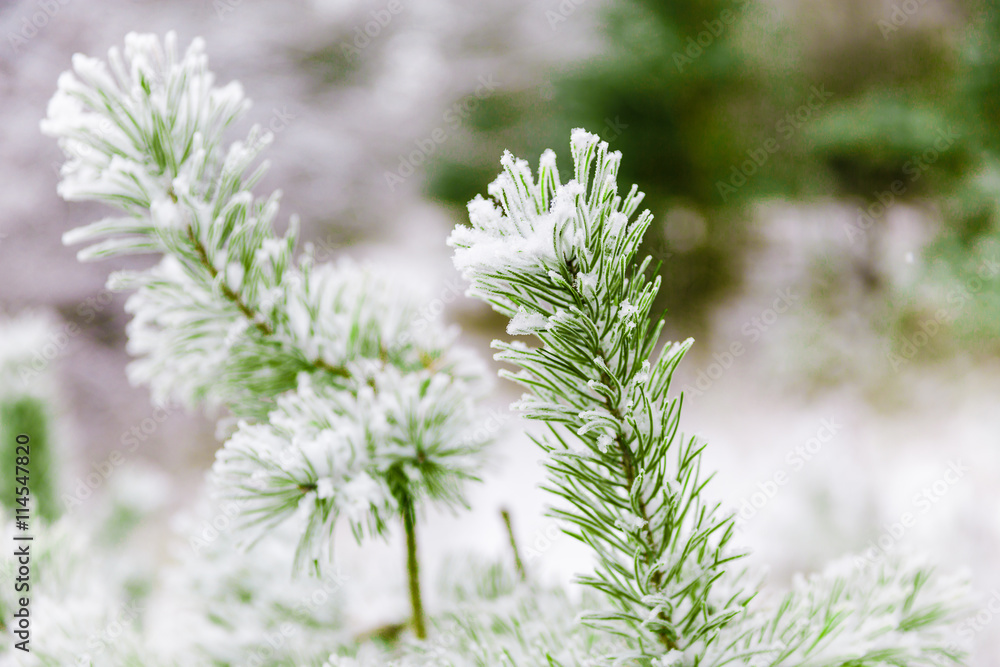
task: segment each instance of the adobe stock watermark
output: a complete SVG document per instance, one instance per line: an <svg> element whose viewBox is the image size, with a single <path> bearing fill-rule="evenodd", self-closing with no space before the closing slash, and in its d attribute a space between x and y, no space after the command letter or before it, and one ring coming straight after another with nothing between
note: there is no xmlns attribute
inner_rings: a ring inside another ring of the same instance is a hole
<svg viewBox="0 0 1000 667"><path fill-rule="evenodd" d="M434 630L429 637L419 642L419 654L408 655L399 659L383 662L384 667L452 667L455 663L455 652L459 647L459 638L453 629L455 623L454 618L443 623L432 616L429 621L433 626ZM352 657L335 654L330 656L320 667L359 667L359 662ZM461 635L467 637L467 632L463 629Z"/></svg>
<svg viewBox="0 0 1000 667"><path fill-rule="evenodd" d="M244 0L213 0L213 6L216 16L219 20L225 20L226 16L234 11L243 4Z"/></svg>
<svg viewBox="0 0 1000 667"><path fill-rule="evenodd" d="M985 289L986 285L1000 275L1000 262L996 257L983 261L976 270L976 274L948 292L945 299L951 307L938 309L932 317L922 319L918 324L918 330L908 336L902 336L897 349L890 347L886 352L886 358L892 370L898 372L902 366L911 362L917 355L920 350L927 346L945 325L957 319L967 306L971 304L979 293Z"/></svg>
<svg viewBox="0 0 1000 667"><path fill-rule="evenodd" d="M144 610L137 601L133 600L123 606L111 615L111 619L100 632L89 634L86 643L86 653L81 654L70 664L80 667L88 667L103 662L95 660L120 641L128 630L130 625L135 625Z"/></svg>
<svg viewBox="0 0 1000 667"><path fill-rule="evenodd" d="M546 10L545 17L548 22L550 29L555 32L561 24L566 22L572 14L576 12L578 8L587 2L587 0L561 0L555 11L553 10Z"/></svg>
<svg viewBox="0 0 1000 667"><path fill-rule="evenodd" d="M747 159L740 164L731 166L729 177L725 180L718 180L715 185L723 203L749 181L769 160L771 156L782 149L781 141L788 141L819 112L829 99L833 97L833 93L826 90L824 84L811 86L809 97L799 107L789 112L775 123L775 135L764 140L760 146L746 150Z"/></svg>
<svg viewBox="0 0 1000 667"><path fill-rule="evenodd" d="M465 294L466 289L462 283L455 279L447 279L444 287L435 298L423 304L414 318L410 327L400 335L399 340L404 344L408 343L416 336L420 334L433 323L439 321L447 306L457 300Z"/></svg>
<svg viewBox="0 0 1000 667"><path fill-rule="evenodd" d="M888 40L890 35L898 31L926 4L928 0L904 0L893 5L888 18L881 19L876 23L884 40Z"/></svg>
<svg viewBox="0 0 1000 667"><path fill-rule="evenodd" d="M36 11L32 11L29 5L27 16L23 15L20 20L20 27L15 31L8 32L7 39L12 51L15 56L20 55L22 49L26 47L28 42L38 35L60 12L62 8L70 4L73 0L35 0Z"/></svg>
<svg viewBox="0 0 1000 667"><path fill-rule="evenodd" d="M280 284L266 291L255 305L253 310L255 314L253 319L243 318L234 321L229 327L223 340L223 346L227 348L234 345L243 338L245 334L255 326L267 321L272 315L273 311L286 297L289 289L298 289L303 283L303 279L299 273L292 273L284 278ZM267 403L273 402L269 397L261 396L260 400Z"/></svg>
<svg viewBox="0 0 1000 667"><path fill-rule="evenodd" d="M90 143L78 142L71 142L62 149L67 159L75 158L78 160L85 161L91 155L97 152ZM114 126L110 118L102 117L97 120L96 125L91 131L96 130L95 134L98 139L106 139L108 135L112 130ZM52 169L57 176L61 175L61 171L64 163L62 160L56 160L51 163Z"/></svg>
<svg viewBox="0 0 1000 667"><path fill-rule="evenodd" d="M288 111L287 107L283 105L280 109L276 107L272 108L272 113L266 122L261 125L271 132L258 134L254 142L247 147L254 151L258 151L273 140L273 136L281 133L297 118L296 114Z"/></svg>
<svg viewBox="0 0 1000 667"><path fill-rule="evenodd" d="M274 107L268 119L261 123L256 123L250 135L244 142L245 149L255 155L272 143L275 136L286 130L297 117L296 113L289 112L286 106L280 108ZM267 131L258 131L263 128Z"/></svg>
<svg viewBox="0 0 1000 667"><path fill-rule="evenodd" d="M500 85L494 78L494 74L478 77L479 84L474 92L457 101L442 114L443 125L435 128L425 137L414 141L415 149L404 155L400 155L396 171L384 171L384 178L387 186L392 191L416 172L417 168L424 164L429 157L436 152L437 148L448 140L452 133L460 128L471 113L475 111L483 100L491 96Z"/></svg>
<svg viewBox="0 0 1000 667"><path fill-rule="evenodd" d="M688 36L682 50L676 51L671 56L678 73L684 73L685 68L692 66L700 57L736 23L740 13L752 6L756 8L767 12L771 20L775 19L776 9L768 3L761 3L750 0L732 0L733 8L723 9L715 19L701 21L704 28L694 36Z"/></svg>
<svg viewBox="0 0 1000 667"><path fill-rule="evenodd" d="M287 621L261 636L266 644L249 650L245 659L237 664L243 667L261 667L274 664L280 653L300 631L301 626ZM333 573L325 575L318 581L318 585L293 607L296 618L309 617L322 607L330 602L334 595L343 589L351 579L337 568Z"/></svg>
<svg viewBox="0 0 1000 667"><path fill-rule="evenodd" d="M964 640L970 641L989 626L1000 613L1000 589L992 589L990 597L983 607L958 624L957 629L957 634Z"/></svg>
<svg viewBox="0 0 1000 667"><path fill-rule="evenodd" d="M189 532L188 544L194 554L199 555L213 543L238 525L240 517L245 509L251 502L251 497L241 497L237 499L228 498L222 499L214 506L215 513L210 517L203 520ZM272 462L276 465L286 469L290 467L296 462L298 450L290 447L282 450L275 455Z"/></svg>
<svg viewBox="0 0 1000 667"><path fill-rule="evenodd" d="M861 211L853 224L844 227L849 241L853 244L864 237L878 219L882 218L898 197L904 195L912 184L919 180L944 153L954 145L961 135L951 126L946 132L938 128L935 132L937 136L930 148L917 155L912 156L902 166L902 172L906 178L893 181L888 190L873 193L874 201Z"/></svg>
<svg viewBox="0 0 1000 667"><path fill-rule="evenodd" d="M803 443L792 448L786 453L785 462L789 467L790 472L783 468L775 471L769 478L757 483L757 490L742 499L737 509L735 527L740 530L751 520L773 499L777 496L781 488L788 484L791 479L791 473L798 473L811 461L818 456L825 446L834 440L844 426L834 418L823 418L815 434Z"/></svg>
<svg viewBox="0 0 1000 667"><path fill-rule="evenodd" d="M112 477L114 473L122 467L130 454L134 453L142 443L146 442L177 409L177 405L155 405L151 414L122 434L119 447L113 450L102 460L90 464L91 471L73 481L71 491L62 494L61 501L66 510L72 509L81 505Z"/></svg>
<svg viewBox="0 0 1000 667"><path fill-rule="evenodd" d="M658 261L664 261L674 257L675 254L669 241L668 241L660 235L658 235L652 240L650 254Z"/></svg>
<svg viewBox="0 0 1000 667"><path fill-rule="evenodd" d="M793 292L790 287L777 291L771 305L756 316L746 321L741 328L741 332L750 344L756 343L777 321L781 315L787 312L801 301L801 296ZM683 392L696 396L701 396L732 367L736 359L745 354L748 348L741 340L736 340L720 353L713 353L713 362L698 371L694 383L683 387Z"/></svg>
<svg viewBox="0 0 1000 667"><path fill-rule="evenodd" d="M956 625L956 634L964 642L971 644L975 637L986 629L1000 613L1000 589L994 588L990 593L990 597L982 607L968 616ZM956 663L945 655L935 655L931 658L936 665L947 666L952 666ZM956 642L948 645L946 649L956 653L962 653L965 649Z"/></svg>
<svg viewBox="0 0 1000 667"><path fill-rule="evenodd" d="M715 41L723 35L726 30L736 22L737 12L728 8L723 10L718 17L709 21L703 21L705 29L693 37L689 36L683 51L675 51L672 56L673 62L679 73L683 73L685 68L694 64Z"/></svg>
<svg viewBox="0 0 1000 667"><path fill-rule="evenodd" d="M236 524L244 508L249 501L245 499L239 500L226 500L219 503L215 514L211 517L202 521L189 535L188 544L194 554L199 555L221 536L229 532Z"/></svg>
<svg viewBox="0 0 1000 667"><path fill-rule="evenodd" d="M614 119L609 118L605 118L604 132L600 133L601 139L610 145L618 138L629 125L621 121L620 116L616 115Z"/></svg>
<svg viewBox="0 0 1000 667"><path fill-rule="evenodd" d="M33 352L30 360L18 366L18 376L22 383L27 386L37 379L48 367L52 362L60 356L74 338L84 330L77 322L65 322L46 337ZM106 289L96 295L88 297L76 307L77 317L85 324L91 324L98 315L104 311L113 299L113 292Z"/></svg>
<svg viewBox="0 0 1000 667"><path fill-rule="evenodd" d="M915 511L906 511L894 522L883 525L884 532L875 539L870 541L867 548L859 555L855 557L855 564L858 569L879 563L891 553L908 530L916 525L918 518L929 513L954 486L964 479L970 468L960 460L950 460L947 465L949 466L941 476L915 493L911 501Z"/></svg>
<svg viewBox="0 0 1000 667"><path fill-rule="evenodd" d="M389 0L383 8L371 10L369 14L370 18L363 25L355 26L352 32L353 36L350 43L340 42L341 52L348 60L355 61L359 59L363 51L374 42L391 23L396 16L403 12L404 6L400 0Z"/></svg>
<svg viewBox="0 0 1000 667"><path fill-rule="evenodd" d="M328 234L324 239L317 241L311 241L306 245L307 251L314 260L319 263L323 263L335 257L338 251L343 250L349 244L336 240L332 234Z"/></svg>
<svg viewBox="0 0 1000 667"><path fill-rule="evenodd" d="M74 322L66 322L46 336L45 340L32 352L30 360L19 364L17 373L23 386L28 387L45 372L48 367L55 359L59 358L72 339L82 331L81 327Z"/></svg>
<svg viewBox="0 0 1000 667"><path fill-rule="evenodd" d="M476 427L470 431L468 435L463 441L463 446L470 447L479 447L485 445L494 440L497 435L502 431L504 427L513 417L512 412L508 409L491 408L483 417Z"/></svg>
<svg viewBox="0 0 1000 667"><path fill-rule="evenodd" d="M541 527L535 531L524 546L525 562L529 565L538 559L564 537L565 533L560 529L557 521L550 519Z"/></svg>

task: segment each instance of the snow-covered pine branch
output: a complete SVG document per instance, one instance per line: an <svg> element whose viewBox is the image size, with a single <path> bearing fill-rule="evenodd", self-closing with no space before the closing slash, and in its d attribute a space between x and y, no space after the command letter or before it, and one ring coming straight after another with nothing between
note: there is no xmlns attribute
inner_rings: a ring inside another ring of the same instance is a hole
<svg viewBox="0 0 1000 667"><path fill-rule="evenodd" d="M687 653L677 664L723 665L744 665L820 667L903 665L910 667L933 667L962 664L966 656L952 626L957 612L967 610L969 589L964 575L938 576L932 565L914 557L906 558L892 557L881 563L860 562L857 557L846 557L829 564L820 574L796 577L789 592L755 600L746 613L723 627L714 641ZM689 661L696 654L699 662Z"/></svg>
<svg viewBox="0 0 1000 667"><path fill-rule="evenodd" d="M135 253L163 254L160 262L147 271L114 273L110 285L137 290L129 299L129 349L138 359L129 367L132 381L151 385L156 399L227 408L236 420L235 433L218 455L214 473L223 495L242 504L247 525L259 534L298 511L308 515L297 558L299 566L327 557L334 521L346 514L358 536L382 533L392 515L405 521L412 556L416 548L413 526L418 505L424 498L449 504L462 503L462 481L475 478L482 447L472 434L479 422L476 404L486 385L482 364L454 342L455 331L422 320L418 303L400 286L350 262L317 266L308 251L294 258L298 225L294 218L283 237L274 232L280 192L262 198L251 192L267 165L253 166L272 136L254 126L244 140L227 145L224 134L251 106L238 83L216 86L200 39L180 54L173 33L162 42L156 36L129 34L123 51L111 48L106 62L77 54L71 71L62 75L42 130L57 138L67 157L58 191L66 199L105 202L121 214L65 233L66 243L89 243L79 259L90 260Z"/></svg>
<svg viewBox="0 0 1000 667"><path fill-rule="evenodd" d="M619 195L616 179L621 156L592 134L578 128L571 135L572 180L561 182L553 151L543 152L536 179L526 162L504 153L502 174L488 187L492 201L478 196L469 205L471 226L458 226L450 238L456 265L471 283L470 292L510 318L509 335L535 335L541 346L496 341L497 357L521 370L501 373L530 390L516 406L528 418L544 421L549 432L535 440L549 455L547 488L560 500L551 513L563 521L565 531L594 550L597 569L578 580L607 595L608 607L583 616L589 622L631 638L633 650L611 657L656 665L716 667L727 664L817 666L955 663L962 653L946 643L944 627L961 601L961 590L934 583L929 570L903 564L828 573L800 583L789 596L772 604L753 599L759 586L736 561L741 555L732 548L733 516L705 497L708 478L701 472L702 443L678 434L682 398L669 396L670 378L692 341L658 346L664 321L650 313L660 282L649 278L651 258L638 258L640 243L652 217L648 210L635 215L643 196L634 185L626 196Z"/></svg>

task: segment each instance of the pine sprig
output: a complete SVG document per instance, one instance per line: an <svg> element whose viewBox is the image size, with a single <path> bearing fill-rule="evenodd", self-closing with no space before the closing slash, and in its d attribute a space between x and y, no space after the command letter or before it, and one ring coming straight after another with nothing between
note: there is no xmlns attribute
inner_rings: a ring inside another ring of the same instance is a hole
<svg viewBox="0 0 1000 667"><path fill-rule="evenodd" d="M550 513L561 521L565 532L588 546L597 558L594 572L577 577L580 582L602 593L610 606L584 615L583 620L628 638L636 647L608 657L618 661L641 660L640 664L713 667L726 664L838 666L925 663L937 658L957 663L962 653L944 642L948 625L962 595L940 586L924 586L931 573L919 567L867 568L849 575L836 571L802 582L778 604L754 601L759 585L738 563L742 554L732 547L734 517L706 497L711 475L702 474L703 443L679 434L682 397L669 394L672 375L693 341L660 345L664 319L650 313L660 278L650 278L652 259L638 257L640 242L653 217L647 210L635 215L643 196L635 186L622 198L616 188L620 155L592 134L579 129L572 132L573 178L563 185L551 150L542 154L536 179L524 161L504 153L501 173L488 189L493 201L478 196L469 204L470 226L459 226L450 237L456 265L471 284L469 292L510 318L508 334L534 336L541 345L495 341L496 358L520 369L500 373L530 391L513 407L548 427L535 441L548 454L546 487L559 501Z"/></svg>
<svg viewBox="0 0 1000 667"><path fill-rule="evenodd" d="M470 205L472 228L458 228L452 236L457 264L472 284L471 290L511 317L510 334L534 334L543 345L532 349L521 343L495 342L496 358L519 366L523 370L505 375L532 390L516 405L529 418L547 421L551 432L535 441L550 453L547 489L564 501L552 514L566 522L568 533L589 546L598 556L597 570L579 581L606 593L616 608L590 613L585 619L673 650L710 633L740 611L750 596L716 601L711 587L734 556L727 547L733 531L733 519L702 499L701 444L677 434L682 399L668 397L670 378L691 341L655 349L664 320L649 317L660 279L648 277L650 260L635 262L643 234L652 219L648 211L634 216L643 196L634 187L624 199L617 194L616 178L620 157L587 133L576 131L573 136L574 180L561 184L552 152L543 155L536 182L525 163L506 154L502 161L505 171L489 189L499 207L478 197Z"/></svg>
<svg viewBox="0 0 1000 667"><path fill-rule="evenodd" d="M790 592L779 598L769 601L723 629L715 642L706 648L701 664L722 665L758 664L770 666L799 665L806 667L824 667L838 665L905 665L914 667L961 664L966 656L948 626L966 606L967 587L962 577L937 575L931 566L919 560L894 558L875 566L856 567L849 557L831 564L821 573L807 577L797 577Z"/></svg>
<svg viewBox="0 0 1000 667"><path fill-rule="evenodd" d="M461 506L463 482L476 479L483 445L471 435L480 418L477 403L485 386L482 364L454 343L456 332L424 321L413 295L375 272L345 262L317 265L309 251L295 257L299 223L293 217L284 236L275 233L280 191L261 198L252 191L268 166L257 159L273 138L255 126L243 140L226 145L224 134L251 106L238 83L216 86L200 39L180 55L173 33L162 42L155 36L130 34L123 52L112 48L106 62L77 54L72 72L62 75L42 130L58 138L67 158L59 191L65 199L100 201L123 213L66 233L66 243L90 243L78 256L84 261L137 253L161 254L163 259L148 271L114 273L109 282L116 289L135 289L125 305L133 317L129 325L130 379L152 387L155 398L229 410L232 437L218 455L213 475L222 496L237 501L251 542L299 512L306 515L295 561L300 565L328 560L334 522L346 516L357 538L384 533L392 518L405 519L408 534L415 530L416 511L425 499Z"/></svg>

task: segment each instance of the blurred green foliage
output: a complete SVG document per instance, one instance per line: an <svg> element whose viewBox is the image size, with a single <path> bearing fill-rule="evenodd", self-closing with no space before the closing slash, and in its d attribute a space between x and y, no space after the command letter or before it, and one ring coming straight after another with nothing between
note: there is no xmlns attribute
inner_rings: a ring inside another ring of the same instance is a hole
<svg viewBox="0 0 1000 667"><path fill-rule="evenodd" d="M1000 1L985 0L975 4L971 15L970 28L960 43L961 67L957 77L958 111L968 132L971 157L969 168L942 189L943 208L945 223L935 241L927 250L930 279L948 287L944 302L954 315L952 329L964 347L993 354L1000 352L1000 53L997 48L1000 38Z"/></svg>
<svg viewBox="0 0 1000 667"><path fill-rule="evenodd" d="M15 479L15 461L19 455L17 451L17 435L29 436L28 486L32 503L32 520L39 516L49 522L55 521L61 512L58 504L56 470L50 439L50 416L48 406L39 398L29 395L19 395L0 400L0 457L4 463L3 468L7 473L0 480L0 495L3 504L13 516L17 507L15 489L20 486Z"/></svg>
<svg viewBox="0 0 1000 667"><path fill-rule="evenodd" d="M686 329L697 328L710 306L740 284L747 249L752 247L754 204L771 199L797 201L836 198L855 208L876 211L862 247L870 256L877 252L887 217L879 202L908 203L944 210L938 238L927 250L925 280L946 288L981 269L983 250L997 234L997 201L1000 194L1000 53L1000 16L996 0L949 4L935 9L923 5L882 7L858 0L798 4L707 0L685 3L633 0L603 8L599 56L546 72L538 85L509 90L486 100L470 119L464 136L445 145L432 168L427 192L433 197L461 206L495 176L498 155L507 147L516 155L535 156L546 146L562 146L571 128L581 126L596 132L624 154L621 180L638 183L659 223L651 229L648 251L663 262L662 303ZM872 257L858 266L882 312L883 334L898 340L918 310L934 307L902 298L881 282ZM976 306L956 313L952 328L971 341L994 337L1000 320L1000 279L981 289Z"/></svg>

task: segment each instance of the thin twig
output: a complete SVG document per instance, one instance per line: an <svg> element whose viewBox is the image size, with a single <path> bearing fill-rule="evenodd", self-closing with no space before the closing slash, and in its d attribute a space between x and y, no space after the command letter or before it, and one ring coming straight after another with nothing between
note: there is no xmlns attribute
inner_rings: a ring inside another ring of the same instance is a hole
<svg viewBox="0 0 1000 667"><path fill-rule="evenodd" d="M515 567L521 581L527 581L527 576L526 571L523 563L513 530L509 511L505 508L501 508L501 515L505 525L514 559Z"/></svg>
<svg viewBox="0 0 1000 667"><path fill-rule="evenodd" d="M409 592L412 611L412 619L415 636L419 639L426 639L427 635L425 624L419 575L419 564L417 556L417 544L415 515L415 510L411 502L402 508L406 536L407 558L407 565Z"/></svg>

